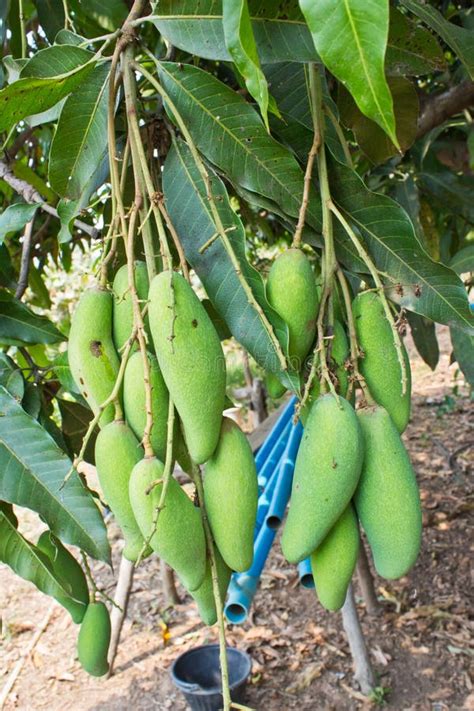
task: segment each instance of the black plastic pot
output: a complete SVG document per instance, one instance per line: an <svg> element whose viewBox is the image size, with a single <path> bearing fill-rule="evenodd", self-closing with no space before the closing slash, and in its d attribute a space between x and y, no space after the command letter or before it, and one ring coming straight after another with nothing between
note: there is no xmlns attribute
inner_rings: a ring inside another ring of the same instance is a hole
<svg viewBox="0 0 474 711"><path fill-rule="evenodd" d="M184 695L189 706L194 711L218 711L223 708L222 689L220 676L219 645L213 644L194 648L179 656L174 662L171 669L171 676L174 683ZM229 683L232 701L241 702L251 669L251 659L246 653L234 648L228 647L227 650L229 677Z"/></svg>

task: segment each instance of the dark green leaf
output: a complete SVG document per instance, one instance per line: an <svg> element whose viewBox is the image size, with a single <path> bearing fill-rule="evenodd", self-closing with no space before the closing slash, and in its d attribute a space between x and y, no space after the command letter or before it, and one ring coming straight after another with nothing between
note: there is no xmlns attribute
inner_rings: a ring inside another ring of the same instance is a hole
<svg viewBox="0 0 474 711"><path fill-rule="evenodd" d="M0 351L0 385L4 387L19 403L23 397L25 389L25 383L21 372L11 358L7 356L4 352Z"/></svg>
<svg viewBox="0 0 474 711"><path fill-rule="evenodd" d="M214 306L228 325L233 335L265 369L275 372L280 371L278 356L268 330L257 309L250 303L229 256L220 239L217 239L200 254L199 250L214 235L216 228L212 219L204 185L190 152L184 143L180 143L169 152L166 160L163 178L163 186L169 213L182 242L187 259L200 278ZM242 276L250 287L256 299L272 324L276 336L287 353L288 332L283 320L271 309L266 300L264 284L258 272L249 264L245 255L245 235L243 226L237 214L232 210L224 184L217 176L212 175L212 187L219 213L242 271Z"/></svg>
<svg viewBox="0 0 474 711"><path fill-rule="evenodd" d="M54 598L69 611L73 620L78 623L82 620L86 607L84 603L72 597L70 586L63 580L56 576L46 555L41 552L20 533L4 512L0 509L0 561L7 564L15 573L26 580L31 582L42 592Z"/></svg>
<svg viewBox="0 0 474 711"><path fill-rule="evenodd" d="M39 21L50 43L53 43L58 32L64 28L65 22L64 4L62 0L33 0L36 7Z"/></svg>
<svg viewBox="0 0 474 711"><path fill-rule="evenodd" d="M36 306L47 309L51 308L51 300L49 291L46 286L39 270L32 264L30 264L28 279L29 279L28 283L30 288L34 295L34 299L31 300L31 303Z"/></svg>
<svg viewBox="0 0 474 711"><path fill-rule="evenodd" d="M16 203L8 206L0 215L0 244L2 244L6 235L11 232L16 232L24 228L25 226L33 217L39 206L23 203Z"/></svg>
<svg viewBox="0 0 474 711"><path fill-rule="evenodd" d="M386 69L388 74L418 76L445 69L446 63L441 46L431 32L418 25L396 9L392 7L390 11L390 24L386 58Z"/></svg>
<svg viewBox="0 0 474 711"><path fill-rule="evenodd" d="M416 347L419 354L427 365L434 371L439 361L439 347L436 335L436 330L434 322L419 315L413 312L407 312L407 318L409 323L412 336Z"/></svg>
<svg viewBox="0 0 474 711"><path fill-rule="evenodd" d="M122 25L127 16L128 12L127 3L123 0L107 0L107 3L102 0L80 0L80 5L83 12L99 26L109 31L114 31Z"/></svg>
<svg viewBox="0 0 474 711"><path fill-rule="evenodd" d="M470 314L466 291L462 282L452 270L432 260L419 244L408 216L402 207L386 196L369 191L359 176L352 170L331 160L330 165L331 190L334 200L350 218L363 237L378 269L390 275L391 281L386 283L391 299L402 306L439 323L456 325L469 330L474 327L474 317ZM403 289L403 295L398 294L395 288L388 287L399 283Z"/></svg>
<svg viewBox="0 0 474 711"><path fill-rule="evenodd" d="M474 79L474 31L463 28L446 20L440 12L429 4L421 3L416 0L401 0L403 5L413 13L438 34L455 53L463 63L472 79Z"/></svg>
<svg viewBox="0 0 474 711"><path fill-rule="evenodd" d="M471 222L474 222L474 203L473 199L474 182L474 178L470 176L460 176L448 170L444 170L439 172L430 172L424 171L418 174L418 182L420 189L434 197L438 203L439 207L461 215Z"/></svg>
<svg viewBox="0 0 474 711"><path fill-rule="evenodd" d="M89 407L68 400L58 399L57 401L61 415L62 429L63 436L71 456L77 456L81 448L83 439L88 429L93 414ZM93 435L90 439L84 455L85 461L94 464L94 452L95 440L99 431L97 427Z"/></svg>
<svg viewBox="0 0 474 711"><path fill-rule="evenodd" d="M326 66L344 85L352 95L362 113L378 124L397 146L392 97L384 74L384 59L386 50L389 21L389 4L387 0L368 4L365 0L346 0L336 3L331 0L300 0L300 5L309 26L317 52Z"/></svg>
<svg viewBox="0 0 474 711"><path fill-rule="evenodd" d="M449 265L457 274L461 274L470 272L474 272L474 244L471 244L457 252L452 258Z"/></svg>
<svg viewBox="0 0 474 711"><path fill-rule="evenodd" d="M0 91L0 131L8 131L21 120L29 116L43 112L52 107L82 83L93 68L94 64L90 63L81 67L74 71L63 76L58 76L47 78L28 77L17 81Z"/></svg>
<svg viewBox="0 0 474 711"><path fill-rule="evenodd" d="M107 143L107 115L108 93L107 93L109 69L105 64L94 69L87 81L69 96L63 108L51 147L49 167L49 180L53 189L61 196L71 199L80 199L88 182L97 170Z"/></svg>
<svg viewBox="0 0 474 711"><path fill-rule="evenodd" d="M222 4L222 0L160 0L158 8L158 19L153 20L160 33L175 46L192 54L208 59L227 61L232 59L226 47L224 36ZM303 62L315 61L317 57L309 31L296 1L262 3L262 0L249 0L249 10L252 28L262 64L284 61Z"/></svg>
<svg viewBox="0 0 474 711"><path fill-rule="evenodd" d="M38 386L30 381L25 384L25 392L21 403L23 408L29 415L35 419L39 417L42 405L40 391Z"/></svg>
<svg viewBox="0 0 474 711"><path fill-rule="evenodd" d="M338 106L344 124L353 130L360 148L371 161L376 164L382 163L392 156L397 154L398 150L384 131L360 111L350 94L344 88L340 87ZM393 99L396 122L396 130L400 148L404 152L411 146L416 137L418 124L419 106L418 96L415 88L411 82L403 77L390 77L388 82Z"/></svg>
<svg viewBox="0 0 474 711"><path fill-rule="evenodd" d="M463 332L455 328L451 328L450 331L454 355L456 360L468 383L474 388L474 336Z"/></svg>
<svg viewBox="0 0 474 711"><path fill-rule="evenodd" d="M80 547L91 556L109 562L110 552L103 520L91 496L75 471L63 487L63 482L71 467L70 460L38 422L26 413L4 388L0 386L0 499L35 510L47 523L52 532L63 541Z"/></svg>
<svg viewBox="0 0 474 711"><path fill-rule="evenodd" d="M7 344L50 344L65 340L65 336L45 317L35 314L23 303L4 290L0 290L0 343Z"/></svg>

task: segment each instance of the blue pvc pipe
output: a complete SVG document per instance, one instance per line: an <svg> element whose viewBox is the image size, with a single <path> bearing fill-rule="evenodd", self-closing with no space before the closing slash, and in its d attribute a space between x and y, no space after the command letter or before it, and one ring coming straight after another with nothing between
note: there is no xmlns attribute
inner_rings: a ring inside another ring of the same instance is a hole
<svg viewBox="0 0 474 711"><path fill-rule="evenodd" d="M227 618L231 623L240 624L246 620L258 585L261 574L275 537L276 531L264 525L259 532L255 541L254 548L254 559L251 567L247 572L233 575L229 587L224 612Z"/></svg>
<svg viewBox="0 0 474 711"><path fill-rule="evenodd" d="M309 589L314 589L315 585L311 567L310 558L306 558L298 564L297 568L298 572L299 581L302 587Z"/></svg>
<svg viewBox="0 0 474 711"><path fill-rule="evenodd" d="M269 480L273 474L285 450L289 435L291 431L292 425L291 418L280 433L279 438L275 441L273 446L268 453L268 457L262 464L260 470L257 469L259 490L262 491L266 486Z"/></svg>
<svg viewBox="0 0 474 711"><path fill-rule="evenodd" d="M277 528L281 525L291 492L295 462L299 446L303 432L303 428L299 420L292 428L285 451L279 467L278 474L271 502L265 521L266 525L272 528Z"/></svg>
<svg viewBox="0 0 474 711"><path fill-rule="evenodd" d="M258 472L268 457L269 454L276 441L278 440L281 433L292 416L293 415L296 398L292 397L264 441L258 451L255 457L255 461Z"/></svg>
<svg viewBox="0 0 474 711"><path fill-rule="evenodd" d="M274 469L274 470L258 500L255 533L255 540L260 529L265 522L272 499L278 477L280 467L279 463Z"/></svg>

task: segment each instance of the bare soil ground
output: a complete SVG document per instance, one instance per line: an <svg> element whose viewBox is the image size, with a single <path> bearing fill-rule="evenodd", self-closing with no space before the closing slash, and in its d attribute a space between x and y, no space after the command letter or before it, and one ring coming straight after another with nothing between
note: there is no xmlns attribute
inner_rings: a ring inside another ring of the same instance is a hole
<svg viewBox="0 0 474 711"><path fill-rule="evenodd" d="M382 609L377 617L368 616L359 600L359 611L372 659L379 676L380 694L387 709L437 711L474 708L474 696L469 669L474 653L469 615L471 589L469 521L473 503L469 474L472 469L473 408L455 366L449 366L449 345L446 330L439 329L443 357L434 375L414 354L414 404L412 421L404 436L418 474L424 510L424 544L419 561L409 576L397 582L375 581ZM173 659L188 648L216 639L216 630L202 627L193 604L182 593L183 603L165 610L157 559L149 559L138 570L113 678L104 681L88 677L80 668L75 655L77 630L66 611L55 605L45 630L24 667L4 707L8 710L90 711L165 710L185 711L186 705L169 680L168 670ZM357 709L376 704L363 698L352 681L350 656L339 614L324 613L312 591L298 588L296 569L285 562L276 544L266 566L249 623L229 628L229 641L251 653L254 669L245 702L259 711ZM13 575L7 567L0 567L0 583L3 623L0 644L0 688L50 611L51 601L28 583ZM100 563L93 568L101 586L111 595L115 584L111 572ZM22 529L34 539L41 526L32 514L22 514ZM120 542L111 525L116 566L120 555Z"/></svg>

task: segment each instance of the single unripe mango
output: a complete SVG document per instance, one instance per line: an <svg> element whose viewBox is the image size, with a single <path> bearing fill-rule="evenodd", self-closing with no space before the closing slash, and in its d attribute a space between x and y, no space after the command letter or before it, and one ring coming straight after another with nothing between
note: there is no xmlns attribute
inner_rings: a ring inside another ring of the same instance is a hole
<svg viewBox="0 0 474 711"><path fill-rule="evenodd" d="M253 546L258 498L258 487L255 463L251 448L246 437L235 422L227 418L223 418L219 442L213 455L206 464L204 480L204 495L205 505L214 540L226 564L234 571L243 572L249 569L253 560Z"/></svg>
<svg viewBox="0 0 474 711"><path fill-rule="evenodd" d="M47 556L54 574L62 583L73 599L73 604L59 600L70 612L74 622L78 623L82 621L89 603L89 592L86 578L82 568L76 559L51 532L47 530L42 533L37 542L36 548Z"/></svg>
<svg viewBox="0 0 474 711"><path fill-rule="evenodd" d="M156 276L151 283L149 298L150 325L156 353L164 380L181 419L187 447L192 458L198 464L204 463L213 454L218 442L225 397L226 376L224 356L219 338L210 318L192 288L184 278L176 272L171 275L167 270Z"/></svg>
<svg viewBox="0 0 474 711"><path fill-rule="evenodd" d="M319 398L310 410L296 460L289 512L282 538L283 553L289 562L296 563L309 556L323 541L349 504L360 477L363 455L363 443L361 429L354 409L345 399L329 394Z"/></svg>
<svg viewBox="0 0 474 711"><path fill-rule="evenodd" d="M361 476L354 499L357 512L373 553L375 568L380 575L388 579L396 579L406 574L416 561L421 543L422 521L419 492L414 472L407 452L392 419L384 408L379 407L358 410L358 418L361 425L365 446L365 453Z"/></svg>
<svg viewBox="0 0 474 711"><path fill-rule="evenodd" d="M268 395L273 399L279 399L288 389L282 384L274 373L268 372L265 376L265 384Z"/></svg>
<svg viewBox="0 0 474 711"><path fill-rule="evenodd" d="M143 451L138 441L130 428L122 421L114 421L102 429L97 438L95 446L95 459L98 477L106 502L112 511L124 536L125 544L123 554L128 560L136 561L144 545L144 540L134 516L129 497L129 481L134 466L143 458Z"/></svg>
<svg viewBox="0 0 474 711"><path fill-rule="evenodd" d="M267 298L270 304L286 323L289 331L289 354L292 367L296 372L300 370L314 340L316 331L316 321L319 301L315 278L310 262L304 253L299 249L288 249L275 260L269 272L266 289Z"/></svg>
<svg viewBox="0 0 474 711"><path fill-rule="evenodd" d="M203 583L198 589L190 593L197 604L200 617L204 624L211 626L215 624L217 620L217 614L213 590L211 567L208 559L205 577ZM216 564L219 588L222 605L224 605L226 595L232 572L230 568L225 563L216 546L214 546L214 552L216 560Z"/></svg>
<svg viewBox="0 0 474 711"><path fill-rule="evenodd" d="M349 379L345 364L349 355L349 344L345 330L341 322L336 320L333 327L333 337L331 341L330 356L328 366L337 379L336 388L338 393L346 398L349 384ZM304 425L308 416L309 410L312 405L318 398L320 394L320 383L317 372L312 384L307 401L300 413L301 420Z"/></svg>
<svg viewBox="0 0 474 711"><path fill-rule="evenodd" d="M88 606L80 628L78 639L77 649L79 661L84 670L93 676L103 676L108 672L109 666L107 657L111 634L111 627L109 614L107 608L103 602L91 602Z"/></svg>
<svg viewBox="0 0 474 711"><path fill-rule="evenodd" d="M317 596L324 608L331 611L337 611L343 606L349 584L351 580L357 561L359 549L359 533L358 522L352 504L350 504L332 528L321 544L314 552L311 557L311 565Z"/></svg>
<svg viewBox="0 0 474 711"><path fill-rule="evenodd" d="M144 538L149 541L152 549L170 566L174 569L188 590L193 591L200 587L204 580L206 569L206 545L200 509L196 507L174 478L170 478L163 508L157 518L157 511L163 486L162 479L165 466L157 458L145 458L134 467L129 484L130 499L135 516Z"/></svg>
<svg viewBox="0 0 474 711"><path fill-rule="evenodd" d="M405 348L402 342L402 353L406 368L407 380L406 392L402 395L402 373L395 344L393 331L384 311L382 300L379 295L373 292L361 292L355 299L352 306L358 342L363 351L364 356L359 363L360 370L365 379L370 392L375 401L388 411L400 433L405 429L410 417L411 377L409 360Z"/></svg>
<svg viewBox="0 0 474 711"><path fill-rule="evenodd" d="M125 368L123 388L123 398L126 420L140 442L142 441L146 424L146 405L143 358L141 351L136 351L129 359ZM151 407L153 422L150 439L153 450L158 458L164 462L166 455L167 429L169 394L162 376L156 357L147 352L150 372L150 381L152 401Z"/></svg>
<svg viewBox="0 0 474 711"><path fill-rule="evenodd" d="M112 339L112 306L113 298L110 291L97 287L93 287L82 294L72 317L68 349L68 357L71 373L80 391L96 415L100 406L110 395L117 379L120 364ZM99 423L102 427L112 421L114 416L114 407L110 404L101 415Z"/></svg>
<svg viewBox="0 0 474 711"><path fill-rule="evenodd" d="M119 353L130 337L134 327L133 308L132 296L129 288L128 275L128 265L124 264L116 273L113 284L113 340L116 348ZM149 284L147 269L146 264L141 261L135 261L134 265L135 285L140 304L142 311L148 298ZM148 333L148 316L144 316L145 327ZM148 346L152 347L150 337ZM138 348L135 342L133 349Z"/></svg>

